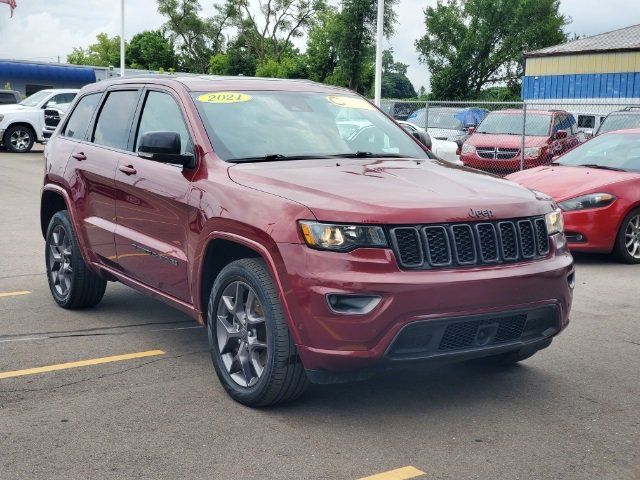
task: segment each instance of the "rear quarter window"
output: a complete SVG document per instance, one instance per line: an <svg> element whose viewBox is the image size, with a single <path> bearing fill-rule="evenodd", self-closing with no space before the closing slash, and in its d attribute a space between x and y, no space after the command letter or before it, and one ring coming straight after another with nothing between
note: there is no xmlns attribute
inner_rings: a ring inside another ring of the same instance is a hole
<svg viewBox="0 0 640 480"><path fill-rule="evenodd" d="M90 94L82 98L78 103L71 114L62 134L67 137L81 140L85 139L86 131L95 111L101 96L101 92L94 94Z"/></svg>

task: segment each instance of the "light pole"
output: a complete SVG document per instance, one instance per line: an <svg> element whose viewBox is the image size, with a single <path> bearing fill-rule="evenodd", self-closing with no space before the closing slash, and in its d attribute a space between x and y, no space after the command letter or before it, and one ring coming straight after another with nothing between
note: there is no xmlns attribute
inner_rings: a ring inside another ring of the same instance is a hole
<svg viewBox="0 0 640 480"><path fill-rule="evenodd" d="M377 0L377 16L376 39L376 50L375 73L374 96L374 102L376 106L380 107L381 101L381 88L382 66L382 50L384 15L384 0Z"/></svg>
<svg viewBox="0 0 640 480"><path fill-rule="evenodd" d="M125 0L121 0L121 18L120 53L120 76L123 77L125 76Z"/></svg>

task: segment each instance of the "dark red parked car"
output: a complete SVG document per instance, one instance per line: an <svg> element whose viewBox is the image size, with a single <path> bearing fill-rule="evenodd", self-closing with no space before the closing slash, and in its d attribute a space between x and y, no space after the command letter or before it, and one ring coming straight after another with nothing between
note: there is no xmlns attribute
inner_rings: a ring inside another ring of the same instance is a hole
<svg viewBox="0 0 640 480"><path fill-rule="evenodd" d="M420 143L362 97L343 89L308 82L265 79L161 76L107 81L85 87L47 146L41 221L46 243L46 266L53 299L64 308L91 307L102 299L107 281L119 281L171 304L207 325L212 360L221 383L235 400L250 405L267 405L297 398L310 381L323 383L363 378L378 370L419 360L457 360L484 357L508 364L531 356L567 326L575 274L562 230L562 216L552 200L513 183L432 159ZM342 135L337 125L346 108L366 132Z"/></svg>
<svg viewBox="0 0 640 480"><path fill-rule="evenodd" d="M640 264L640 129L620 131L599 135L578 148L560 157L551 165L513 174L509 178L528 187L551 195L558 203L564 214L566 235L571 249L577 251L614 253L622 262Z"/></svg>
<svg viewBox="0 0 640 480"><path fill-rule="evenodd" d="M521 158L523 123L523 110L500 110L489 113L462 146L460 158L464 165L499 175L504 175L520 170L522 165L525 169L548 164L555 157L579 145L581 141L574 117L566 111L527 110L524 144L524 165Z"/></svg>

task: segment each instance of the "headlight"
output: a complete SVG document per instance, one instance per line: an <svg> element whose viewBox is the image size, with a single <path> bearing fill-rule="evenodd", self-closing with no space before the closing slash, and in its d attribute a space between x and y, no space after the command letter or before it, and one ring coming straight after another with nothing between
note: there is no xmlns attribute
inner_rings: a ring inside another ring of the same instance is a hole
<svg viewBox="0 0 640 480"><path fill-rule="evenodd" d="M540 148L538 147L528 147L530 148L525 148L524 151L525 156L530 157L538 157L540 153Z"/></svg>
<svg viewBox="0 0 640 480"><path fill-rule="evenodd" d="M562 233L564 230L564 223L562 213L560 209L557 209L545 215L545 218L548 235L552 235L558 233Z"/></svg>
<svg viewBox="0 0 640 480"><path fill-rule="evenodd" d="M466 143L462 145L462 147L461 152L464 154L469 154L477 152L475 146Z"/></svg>
<svg viewBox="0 0 640 480"><path fill-rule="evenodd" d="M605 207L611 204L616 200L616 196L606 193L594 193L573 198L559 203L560 208L564 211L569 211Z"/></svg>
<svg viewBox="0 0 640 480"><path fill-rule="evenodd" d="M376 226L342 225L330 224L307 221L300 221L299 223L304 239L308 246L319 249L330 250L345 252L360 247L387 247L387 241L382 227Z"/></svg>

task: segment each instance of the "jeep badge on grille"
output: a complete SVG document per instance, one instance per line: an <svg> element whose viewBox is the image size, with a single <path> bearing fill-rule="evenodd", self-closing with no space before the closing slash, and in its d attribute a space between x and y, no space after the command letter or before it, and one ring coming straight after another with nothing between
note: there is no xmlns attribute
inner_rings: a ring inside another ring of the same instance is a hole
<svg viewBox="0 0 640 480"><path fill-rule="evenodd" d="M493 211L490 209L478 209L470 208L468 214L470 218L493 218L494 216Z"/></svg>

